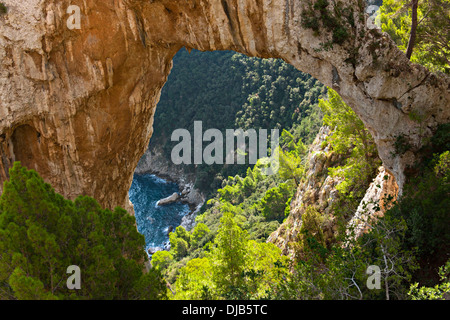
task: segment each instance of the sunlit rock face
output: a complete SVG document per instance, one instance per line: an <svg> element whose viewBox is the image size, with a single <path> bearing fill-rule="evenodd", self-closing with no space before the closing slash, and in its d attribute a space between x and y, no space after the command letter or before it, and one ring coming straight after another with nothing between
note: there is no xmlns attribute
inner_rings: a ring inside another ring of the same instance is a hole
<svg viewBox="0 0 450 320"><path fill-rule="evenodd" d="M335 236L339 233L339 213L336 214L336 205L339 205L339 194L338 185L342 182L342 178L332 176L329 172L329 168L333 168L342 163L346 156L333 151L326 139L334 133L326 126L321 128L310 148L307 158L307 169L301 182L298 186L295 195L290 204L290 214L277 230L270 235L267 241L276 244L284 254L293 258L297 255L295 243L298 243L299 237L304 220L303 216L307 213L309 207L313 208L323 219L321 227L326 244L336 242ZM383 167L379 167L376 175L368 187L364 196L355 212L349 216L343 217L347 222L347 234L356 238L369 230L368 223L372 224L376 219L383 216L385 212L389 209L397 198L399 189L394 176ZM373 161L377 160L375 155Z"/></svg>
<svg viewBox="0 0 450 320"><path fill-rule="evenodd" d="M294 243L298 242L298 238L303 222L302 216L306 213L308 207L312 207L323 216L326 217L326 222L322 227L325 237L331 239L337 230L337 220L334 214L333 204L338 200L339 192L336 187L342 180L328 174L328 168L342 160L342 156L332 152L330 144L326 143L328 137L333 134L329 127L322 127L319 132L314 141L310 147L307 159L307 170L305 174L305 179L302 180L290 205L290 214L277 230L270 235L267 241L275 244L281 249L283 254L291 256L295 256L295 248Z"/></svg>
<svg viewBox="0 0 450 320"><path fill-rule="evenodd" d="M354 215L350 220L348 224L348 233L353 232L354 236L357 237L361 236L364 232L368 232L378 217L382 217L387 210L391 208L398 196L398 186L394 178L390 173L386 171L384 167L380 167L378 170L378 174L368 188L364 197L361 201Z"/></svg>
<svg viewBox="0 0 450 320"><path fill-rule="evenodd" d="M2 0L9 12L0 16L0 180L4 181L13 162L20 161L29 168L35 169L62 194L71 198L83 194L95 197L106 207L124 206L130 209L127 195L137 163L146 149L152 133L153 114L163 86L171 69L173 56L183 47L201 50L234 50L251 56L281 58L336 90L361 118L374 137L385 168L394 175L401 189L405 179L404 169L416 160L415 152L439 124L450 121L450 81L448 77L432 74L422 67L410 63L385 34L368 29L363 1L345 0L340 3L342 16L335 17L333 29L324 25L325 14L335 14L331 6L317 10L306 0L191 0L185 1L149 0ZM394 143L397 136L405 136L412 148L402 155L395 154ZM80 17L79 29L74 26L76 11L67 11L70 5L79 7ZM339 34L332 30L346 30Z"/></svg>

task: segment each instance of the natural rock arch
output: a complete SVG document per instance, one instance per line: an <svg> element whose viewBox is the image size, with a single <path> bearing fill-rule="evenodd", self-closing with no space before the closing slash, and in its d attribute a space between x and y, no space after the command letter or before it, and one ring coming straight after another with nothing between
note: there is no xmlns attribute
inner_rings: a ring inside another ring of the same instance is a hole
<svg viewBox="0 0 450 320"><path fill-rule="evenodd" d="M387 36L376 30L369 30L362 0L344 0L339 2L310 0L192 0L180 1L158 0L62 0L2 0L9 12L0 18L0 180L7 180L8 168L17 160L41 173L60 193L72 198L80 194L92 195L107 207L128 206L128 192L136 165L146 149L152 133L153 114L162 88L171 69L173 56L183 47L205 51L220 50L234 50L251 56L281 58L336 90L361 118L374 137L384 166L394 173L400 186L404 183L404 169L415 161L415 151L421 146L424 137L430 136L439 123L449 122L450 78L433 74L422 67L411 63ZM66 13L69 5L77 5L81 10L81 29L69 29L66 23L71 14ZM393 155L395 138L402 135L406 136L413 149L402 155ZM410 113L420 117L421 123L414 120Z"/></svg>

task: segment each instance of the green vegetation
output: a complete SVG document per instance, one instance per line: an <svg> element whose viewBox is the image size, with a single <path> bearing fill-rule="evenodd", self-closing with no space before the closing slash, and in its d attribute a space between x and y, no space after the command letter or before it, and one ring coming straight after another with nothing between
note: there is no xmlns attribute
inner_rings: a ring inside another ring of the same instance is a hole
<svg viewBox="0 0 450 320"><path fill-rule="evenodd" d="M408 151L412 148L411 144L409 143L406 136L404 135L400 135L398 136L397 136L395 141L394 144L395 154L400 155L402 155Z"/></svg>
<svg viewBox="0 0 450 320"><path fill-rule="evenodd" d="M280 173L289 171L281 160L279 173L274 175L263 175L264 159L262 159L252 168L248 168L245 176L236 175L223 181L222 188L218 189L215 196L208 201L205 211L196 218L197 224L189 233L181 226L169 235L171 248L168 254L158 252L151 258L156 260L155 265L162 270L170 284L178 286L176 298L180 297L184 298L192 297L191 293L185 292L194 285L187 278L187 271L201 263L207 270L211 266L211 273L207 273L209 280L203 278L194 280L208 286L208 292L195 292L194 297L199 298L201 294L211 297L220 298L230 297L251 298L244 295L244 289L251 284L244 282L237 283L235 279L226 285L213 279L218 274L222 272L214 268L216 259L222 254L219 249L225 240L219 235L223 234L223 228L232 228L237 235L236 241L242 236L241 242L245 243L244 247L251 245L251 249L246 250L253 252L265 251L277 253L278 259L283 260L280 253L272 245L262 244L272 232L276 230L289 213L291 199L295 193L296 187L295 179L301 180L301 175L295 176L286 174L282 176ZM290 156L300 161L300 157L306 155L306 148L300 139L287 131L283 131L280 138L280 158ZM254 282L259 276L261 267L246 267L243 261L239 271L245 273L244 279ZM260 297L264 295L261 290L255 287L253 292ZM295 167L300 168L299 172L304 173L303 165L299 162ZM250 253L246 252L244 261L250 259ZM269 263L265 259L260 263ZM239 256L235 251L232 255ZM262 246L269 246L265 250ZM189 278L193 276L189 271ZM180 289L184 293L180 296ZM228 290L226 286L233 288Z"/></svg>
<svg viewBox="0 0 450 320"><path fill-rule="evenodd" d="M337 187L341 197L340 201L336 205L335 210L340 212L346 216L352 215L356 210L359 203L376 173L377 168L381 165L381 161L379 160L375 144L372 137L356 114L347 106L339 95L334 91L329 89L329 100L320 100L319 106L322 110L324 114L323 123L331 128L334 128L333 134L328 138L332 151L344 159L342 164L329 168L329 172L330 176L340 178L342 181Z"/></svg>
<svg viewBox="0 0 450 320"><path fill-rule="evenodd" d="M416 6L411 6L412 1L400 0L384 0L381 7L380 18L382 25L382 30L388 33L402 51L403 50L409 54L412 61L423 65L433 71L439 71L450 74L450 62L448 58L450 55L450 30L448 26L450 25L450 0L415 0ZM411 33L415 34L411 42Z"/></svg>
<svg viewBox="0 0 450 320"><path fill-rule="evenodd" d="M4 3L0 2L0 15L5 14L9 11L8 10Z"/></svg>
<svg viewBox="0 0 450 320"><path fill-rule="evenodd" d="M437 267L445 264L448 258L450 229L449 201L450 187L450 153L448 149L450 141L448 126L442 125L422 152L430 152L435 155L425 159L418 167L415 177L409 179L405 186L403 196L396 202L392 202L392 198L384 199L386 206L391 208L382 217L370 219L366 224L367 232L355 240L353 231L344 223L345 229L335 234L335 239L328 239L325 234L327 216L312 207L308 207L302 217L302 224L296 244L296 262L293 273L289 273L280 284L273 296L279 299L442 299L449 289L448 266L449 262L439 270L440 282L435 276ZM329 90L330 101L321 101L322 107L326 107L324 118L324 124L332 120L338 124L334 134L329 140L336 153L341 145L335 143L344 141L362 149L362 139L358 139L358 125L351 120L351 115L344 117L346 109L334 92ZM355 193L347 190L358 190L363 185L367 186L363 179L350 178L363 175L366 170L363 165L356 175L350 169L345 188L340 188L340 198L334 207L334 215L338 214L338 218L346 220L340 212L354 213L356 208L352 205L350 211L345 208L354 202ZM369 290L366 285L367 276L366 271L369 265L379 266L381 278L380 289ZM364 162L364 152L353 154L346 161L348 166L354 156ZM380 203L371 203L376 211L380 210ZM354 128L348 131L344 128ZM354 123L352 127L347 126Z"/></svg>
<svg viewBox="0 0 450 320"><path fill-rule="evenodd" d="M259 203L259 207L262 215L267 220L283 220L289 212L290 201L292 198L292 189L286 183L282 183L275 187L267 190L264 196ZM285 213L287 209L287 214Z"/></svg>
<svg viewBox="0 0 450 320"><path fill-rule="evenodd" d="M80 196L73 201L67 200L57 193L34 171L25 169L17 161L9 171L10 179L5 182L0 202L0 299L166 299L166 285L156 268L147 273L143 272L147 258L144 249L145 239L136 230L134 218L121 208L117 208L113 211L102 209L94 199L88 197ZM69 276L66 271L70 265L77 265L81 271L81 290L69 290L65 284Z"/></svg>
<svg viewBox="0 0 450 320"><path fill-rule="evenodd" d="M448 299L449 294L450 290L450 260L448 260L446 264L440 267L438 274L439 274L441 283L436 285L433 287L423 287L425 286L419 287L418 282L412 285L408 294L413 300L441 300Z"/></svg>
<svg viewBox="0 0 450 320"><path fill-rule="evenodd" d="M287 273L287 257L282 256L279 248L270 243L263 243L248 239L248 233L239 227L231 213L224 213L221 219L221 224L211 250L203 257L190 260L185 267L181 268L179 276L175 283L175 299L254 299L265 298L268 294L281 280L283 275Z"/></svg>
<svg viewBox="0 0 450 320"><path fill-rule="evenodd" d="M398 220L381 219L370 222L371 226L370 232L356 240L351 234L343 234L333 246L326 246L317 226L318 212L309 211L306 223L302 226L299 237L299 245L297 255L298 259L293 272L288 275L279 287L276 297L280 299L382 299L395 298L399 299L406 298L406 293L409 287L408 281L411 276L411 272L415 270L414 258L408 251L400 250L405 226ZM369 265L375 265L380 267L382 284L379 289L370 290L366 285L367 277L366 271ZM385 257L390 265L385 264Z"/></svg>
<svg viewBox="0 0 450 320"><path fill-rule="evenodd" d="M334 127L333 133L326 142L330 154L340 154L336 163L332 163L329 173L343 178L344 183L338 187L340 196L330 215L313 206L306 207L296 241L294 260L282 255L280 249L266 240L289 213L291 199L298 185L305 179L307 150L298 132L282 131L279 148L275 150L280 156L280 169L276 175L263 175L264 158L242 176L236 175L225 180L215 196L209 200L205 211L197 217L197 225L189 232L180 226L170 233L171 251L159 251L152 255L150 272L143 272L146 259L143 237L136 232L135 219L118 207L113 211L101 209L94 199L80 196L72 202L59 195L34 172L14 164L0 200L0 298L5 299L324 299L442 299L449 288L447 253L450 233L449 227L450 159L448 127L442 125L424 149L435 154L418 166L416 176L408 181L402 197L381 217L367 220L367 232L356 239L352 229L340 230L331 236L327 231L331 221L347 226L349 214L353 212L378 164L373 142L362 124L334 91L329 90L329 99L320 101L324 124ZM68 290L65 285L68 265L79 265L82 271L82 290ZM380 288L367 288L367 266L379 266L381 277ZM440 266L440 283L435 277ZM380 205L375 202L374 207L380 210Z"/></svg>
<svg viewBox="0 0 450 320"><path fill-rule="evenodd" d="M445 293L448 294L450 283L448 276L449 262L445 262L448 253L449 219L448 211L449 177L449 153L445 152L437 158L433 165L424 174L430 181L418 186L414 180L409 184L404 196L381 218L368 220L369 231L355 240L352 231L340 235L332 245L327 243L323 233L322 222L325 217L311 207L302 217L303 222L298 239L296 252L297 262L293 273L289 273L279 287L274 297L281 299L442 299ZM366 285L367 277L366 270L369 265L379 266L382 281L379 289L369 290ZM436 284L437 279L427 278L431 271L429 265L438 266L446 263L445 267L440 268L440 283ZM426 285L434 287L419 287L419 282Z"/></svg>
<svg viewBox="0 0 450 320"><path fill-rule="evenodd" d="M390 204L385 216L367 220L367 232L357 238L347 223L355 211L379 164L372 138L356 116L333 90L329 90L329 99L319 101L324 114L324 123L335 128L327 143L331 153L339 154L341 160L331 165L330 174L341 177L343 182L338 186L339 196L330 215L313 206L307 207L302 215L302 224L295 243L295 259L289 261L274 245L263 242L289 212L291 196L304 177L305 167L302 160L307 153L299 137L283 130L279 151L280 155L290 155L299 170L297 175L285 174L293 169L286 161L276 176L261 175L262 162L248 169L245 176L236 175L224 181L216 196L208 201L208 209L197 217L198 224L190 233L180 229L171 234L172 249L167 253L155 253L155 263L172 285L175 299L398 299L441 298L448 286L448 279L432 288L422 287L418 285L435 285L437 280L427 278L430 272L426 265L441 265L446 262L432 257L436 254L443 258L448 250L449 222L448 207L450 155L446 151L430 160L418 179L423 182L412 181L406 186L404 196L397 202ZM367 268L372 265L380 267L380 289L367 288ZM441 150L449 143L445 128L438 131L432 141L432 150ZM331 237L326 231L332 219L341 228ZM188 249L182 257L178 255L178 241L186 241ZM372 203L376 211L381 210L379 203ZM384 199L386 207L393 198Z"/></svg>
<svg viewBox="0 0 450 320"><path fill-rule="evenodd" d="M324 30L332 35L332 39L323 45L323 49L327 50L333 48L333 44L341 45L351 37L350 28L355 26L355 22L353 17L354 9L344 6L342 2L330 2L327 0L312 0L307 2L306 6L302 12L301 19L302 26L305 28L312 29L317 36Z"/></svg>
<svg viewBox="0 0 450 320"><path fill-rule="evenodd" d="M449 212L450 200L449 196L450 192L450 152L448 150L440 154L435 154L434 158L416 176L411 178L404 188L404 194L398 202L389 212L390 215L397 217L402 217L406 223L408 228L405 234L404 246L417 249L417 253L422 269L423 275L418 275L423 283L428 285L436 280L433 276L433 270L428 270L428 268L445 263L446 257L449 251L450 231L450 217Z"/></svg>
<svg viewBox="0 0 450 320"><path fill-rule="evenodd" d="M307 144L312 142L321 125L321 112L317 106L318 100L326 91L325 87L308 75L300 72L281 60L252 58L231 52L222 52L202 53L194 50L189 54L186 50L182 50L174 57L174 67L167 82L162 91L161 98L155 114L154 132L149 148L162 145L164 155L170 163L171 151L176 143L169 140L174 129L185 128L193 134L193 121L202 121L204 130L215 128L221 130L225 136L225 129L269 129L285 129L300 137ZM248 166L206 165L183 165L185 173L194 173L196 178L196 187L207 194L212 194L220 187L223 179L237 174L244 175Z"/></svg>
<svg viewBox="0 0 450 320"><path fill-rule="evenodd" d="M170 159L170 136L174 129L185 128L192 132L194 121L203 121L203 128L281 129L280 147L269 152L279 156L279 172L273 176L262 174L267 159L262 159L254 166L199 165L184 168L196 176L196 186L211 195L190 232L180 226L170 233L170 251L159 251L152 255L150 272L145 271L144 238L136 231L135 220L124 209L105 210L91 197L78 197L72 202L58 194L33 171L26 170L17 162L9 172L10 178L5 184L0 199L0 299L441 299L448 297L450 289L450 214L450 124L441 124L419 153L423 161L407 169L408 177L400 199L385 198L383 207L390 208L381 216L381 203L370 203L378 215L366 222L366 230L359 236L348 224L380 164L374 142L363 123L335 92L280 60L251 58L228 52L203 53L182 51L175 57L175 67L163 92L155 117L155 132L151 145L162 145L165 156ZM402 50L412 49L411 59L433 70L449 73L448 52L450 16L448 0L418 0L416 40L410 42L413 20L405 1L385 0L381 12L383 26ZM326 210L314 204L302 206L301 223L293 243L294 253L292 259L282 255L281 249L265 241L288 217L297 188L306 181L308 145L312 142L321 124L333 129L323 148L328 171L321 172L339 180L337 198ZM306 1L301 24L317 33L327 32L330 40L321 47L326 50L351 39L350 29L354 25L352 9L324 0ZM81 290L68 290L66 267L76 264L81 270ZM368 289L368 266L380 267L380 288ZM395 152L401 155L413 149L406 135L399 135L394 144ZM411 120L421 122L421 113L414 111L409 114ZM7 10L0 2L0 14Z"/></svg>
<svg viewBox="0 0 450 320"><path fill-rule="evenodd" d="M291 133L285 130L283 130L280 140L280 148L275 151L278 155L279 159L279 174L282 179L290 181L295 183L295 187L298 187L301 179L304 173L305 167L304 161L306 158L308 150L307 146L303 143L298 132Z"/></svg>

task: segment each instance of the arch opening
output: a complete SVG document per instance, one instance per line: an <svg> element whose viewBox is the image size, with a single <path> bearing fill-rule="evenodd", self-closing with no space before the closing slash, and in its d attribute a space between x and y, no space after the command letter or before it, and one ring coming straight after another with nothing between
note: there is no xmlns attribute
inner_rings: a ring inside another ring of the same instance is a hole
<svg viewBox="0 0 450 320"><path fill-rule="evenodd" d="M385 167L394 174L401 190L405 177L405 169L416 160L418 150L439 124L450 122L450 80L447 76L434 74L422 67L411 63L385 34L367 27L364 2L356 0L347 0L329 4L323 8L314 8L314 1L222 0L194 0L184 3L166 0L148 1L136 0L109 2L88 0L80 4L82 14L81 29L66 30L65 13L50 0L45 8L36 4L34 9L43 19L35 19L25 7L14 7L0 23L1 30L16 35L4 40L4 51L0 52L2 67L2 93L9 98L1 101L0 135L6 142L12 137L11 129L32 119L34 127L39 128L44 125L54 129L48 133L49 141L55 141L48 152L53 161L43 177L65 195L85 194L97 198L105 207L128 206L127 195L137 163L146 149L151 136L155 107L171 69L173 56L183 47L205 51L233 50L249 56L282 59L298 69L311 75L325 85L336 90L362 120L373 135ZM407 136L412 149L403 154L395 154L394 141L401 135ZM2 147L2 168L13 160L13 153ZM418 124L409 114L419 110L425 119ZM335 34L326 21L334 23L343 34ZM10 27L8 18L23 22L14 28ZM338 16L330 13L338 3L342 15Z"/></svg>

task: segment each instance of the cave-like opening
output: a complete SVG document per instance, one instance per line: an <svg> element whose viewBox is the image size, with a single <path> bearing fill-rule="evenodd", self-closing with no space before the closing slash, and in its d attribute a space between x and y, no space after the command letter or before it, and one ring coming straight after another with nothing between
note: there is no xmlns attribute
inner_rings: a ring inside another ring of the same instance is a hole
<svg viewBox="0 0 450 320"><path fill-rule="evenodd" d="M148 240L146 248L152 251L168 248L168 233L181 224L189 231L194 225L194 218L206 200L221 188L228 176L245 175L248 168L253 166L247 160L245 165L230 165L226 163L175 165L171 159L171 153L177 142L171 140L172 133L178 129L184 129L194 135L194 122L201 122L203 131L214 129L224 133L227 129L262 130L278 129L281 133L286 130L308 145L313 141L322 123L322 114L318 106L318 99L326 96L327 88L309 75L301 72L280 59L260 59L229 51L202 52L194 50L190 52L182 48L175 57L173 68L163 89L155 114L153 133L148 149L141 159L135 172L129 196L134 206L138 227ZM168 205L158 206L157 201L174 193L180 194L176 202ZM272 224L271 231L280 224ZM202 141L203 148L209 143Z"/></svg>

